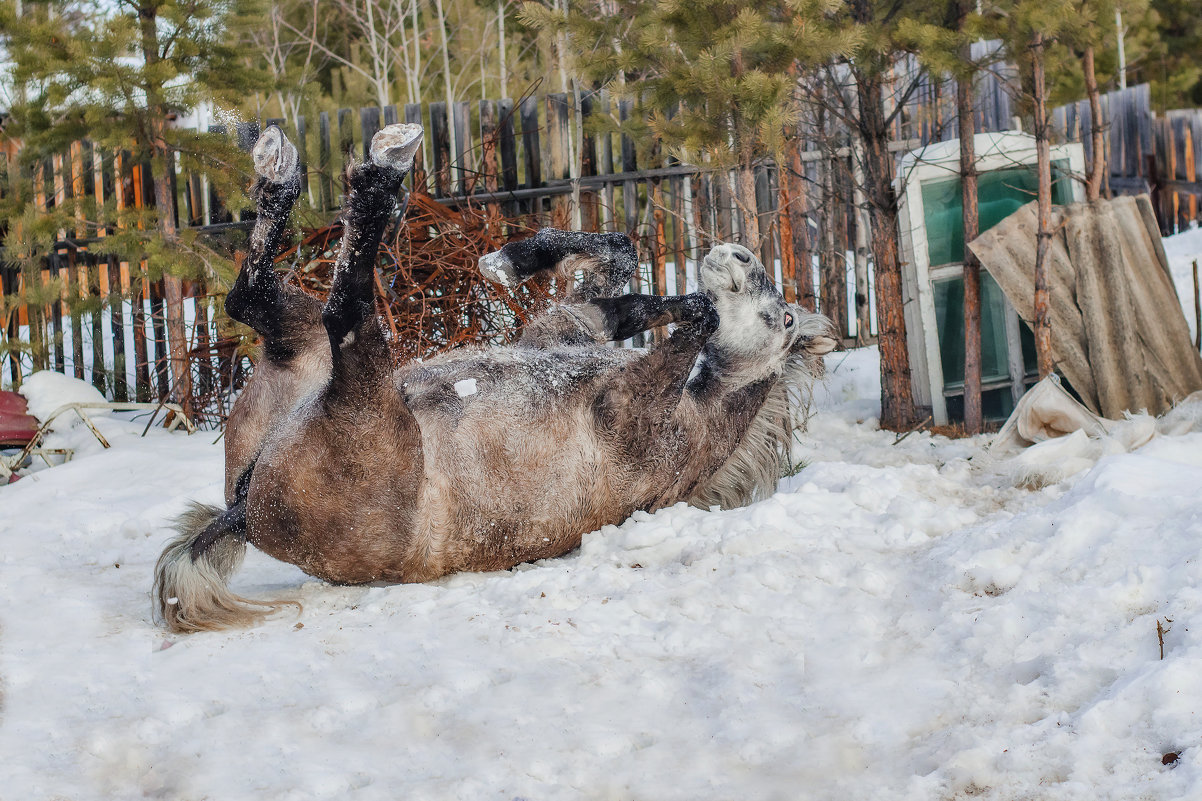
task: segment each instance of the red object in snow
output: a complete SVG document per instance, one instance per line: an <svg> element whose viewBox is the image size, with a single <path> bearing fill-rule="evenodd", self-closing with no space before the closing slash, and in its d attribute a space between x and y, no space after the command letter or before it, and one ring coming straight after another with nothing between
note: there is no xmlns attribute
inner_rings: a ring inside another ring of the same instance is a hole
<svg viewBox="0 0 1202 801"><path fill-rule="evenodd" d="M27 403L21 395L8 391L0 391L0 447L19 447L23 448L33 440L39 431L39 424L36 418L27 413ZM19 477L14 472L9 475L7 481L1 482L7 484L15 482Z"/></svg>
<svg viewBox="0 0 1202 801"><path fill-rule="evenodd" d="M23 447L32 440L39 428L38 420L27 413L27 403L21 395L8 391L0 391L0 447Z"/></svg>

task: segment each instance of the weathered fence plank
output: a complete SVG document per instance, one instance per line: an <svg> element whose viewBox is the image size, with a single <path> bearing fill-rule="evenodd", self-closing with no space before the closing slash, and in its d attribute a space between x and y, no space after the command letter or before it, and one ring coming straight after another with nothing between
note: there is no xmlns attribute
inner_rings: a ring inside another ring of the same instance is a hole
<svg viewBox="0 0 1202 801"><path fill-rule="evenodd" d="M433 157L434 197L448 197L451 193L450 162L450 137L447 114L447 106L445 102L434 102L429 104L430 126L430 141Z"/></svg>
<svg viewBox="0 0 1202 801"><path fill-rule="evenodd" d="M422 145L416 152L414 156L414 163L411 174L411 185L413 192L424 193L428 192L425 165L428 163L424 155L425 150L429 145L428 139L424 138ZM415 124L421 124L422 120L421 104L406 104L404 108L404 119L406 123Z"/></svg>
<svg viewBox="0 0 1202 801"><path fill-rule="evenodd" d="M318 123L318 160L317 167L319 175L320 199L320 209L325 211L333 208L334 198L332 165L330 120L328 112L320 112Z"/></svg>

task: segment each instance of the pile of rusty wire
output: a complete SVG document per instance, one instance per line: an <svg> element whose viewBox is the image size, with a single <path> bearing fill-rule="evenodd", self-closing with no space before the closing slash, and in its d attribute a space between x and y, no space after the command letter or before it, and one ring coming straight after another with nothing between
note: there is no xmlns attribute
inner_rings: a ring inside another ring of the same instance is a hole
<svg viewBox="0 0 1202 801"><path fill-rule="evenodd" d="M531 217L501 218L495 206L466 205L453 209L424 194L410 194L403 216L397 217L382 239L376 267L377 309L389 333L396 363L425 358L465 345L501 344L512 340L529 318L545 306L549 297L548 283L528 282L512 290L490 282L478 272L478 258L513 239L521 239L537 230L537 221ZM323 300L329 292L342 226L339 222L306 233L297 248L281 254L279 261L292 264L287 278Z"/></svg>
<svg viewBox="0 0 1202 801"><path fill-rule="evenodd" d="M538 230L540 219L535 215L501 216L498 205L466 204L450 208L426 194L412 194L402 203L381 243L376 264L377 310L389 336L396 365L463 346L501 344L515 340L525 322L547 305L552 291L550 281L531 280L511 289L492 283L478 272L478 258L514 239L522 239ZM200 325L190 356L193 375L191 409L201 427L216 428L223 426L233 399L251 373L253 332L220 317L214 319L219 335L211 339ZM342 232L340 219L321 228L305 230L298 244L278 256L277 262L286 282L294 283L323 301L329 293Z"/></svg>

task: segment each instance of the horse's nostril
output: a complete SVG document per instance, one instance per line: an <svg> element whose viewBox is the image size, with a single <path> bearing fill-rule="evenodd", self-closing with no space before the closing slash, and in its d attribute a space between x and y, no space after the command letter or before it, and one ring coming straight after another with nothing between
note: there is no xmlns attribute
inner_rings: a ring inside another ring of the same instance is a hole
<svg viewBox="0 0 1202 801"><path fill-rule="evenodd" d="M746 263L750 263L750 255L740 251L736 250L732 254L741 262Z"/></svg>
<svg viewBox="0 0 1202 801"><path fill-rule="evenodd" d="M792 314L786 311L784 318L784 324L786 328L791 328L794 322L794 318Z"/></svg>

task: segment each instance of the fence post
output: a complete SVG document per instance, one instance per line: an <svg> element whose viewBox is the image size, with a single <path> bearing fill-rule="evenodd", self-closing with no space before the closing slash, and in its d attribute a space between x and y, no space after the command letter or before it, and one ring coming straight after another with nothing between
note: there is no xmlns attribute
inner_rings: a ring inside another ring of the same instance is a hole
<svg viewBox="0 0 1202 801"><path fill-rule="evenodd" d="M514 104L511 98L503 98L497 103L498 125L498 145L500 158L500 185L506 192L515 190L519 187L518 176L517 143L514 126ZM512 201L505 204L504 208L507 215L516 214L520 204Z"/></svg>
<svg viewBox="0 0 1202 801"><path fill-rule="evenodd" d="M455 187L460 195L467 195L476 181L474 164L469 163L472 152L472 147L470 127L470 104L465 101L454 102L451 112L452 117L450 122L453 127L456 150L454 163Z"/></svg>
<svg viewBox="0 0 1202 801"><path fill-rule="evenodd" d="M424 155L425 150L429 145L430 137L424 137L421 145L415 153L413 167L411 173L411 183L412 191L419 194L428 194L427 178L424 166L426 162ZM422 124L421 104L406 104L404 108L404 118L406 123Z"/></svg>
<svg viewBox="0 0 1202 801"><path fill-rule="evenodd" d="M566 94L553 93L546 96L545 103L548 137L550 145L548 179L556 181L566 179L570 177L569 110ZM554 195L551 202L553 224L566 226L570 218L570 199L562 195Z"/></svg>
<svg viewBox="0 0 1202 801"><path fill-rule="evenodd" d="M330 211L333 207L334 199L332 176L331 134L329 112L319 112L318 123L318 160L319 202L321 211Z"/></svg>
<svg viewBox="0 0 1202 801"><path fill-rule="evenodd" d="M481 157L481 171L484 181L485 191L491 194L498 192L497 141L497 102L492 100L480 100L479 105L479 114L480 136L482 150ZM490 199L486 205L488 234L492 238L497 238L500 234L499 226L500 208L495 199Z"/></svg>
<svg viewBox="0 0 1202 801"><path fill-rule="evenodd" d="M146 331L145 302L148 295L149 278L143 262L136 264L130 261L133 308L132 317L135 360L136 396L139 402L149 402L152 396L150 378L148 337ZM131 204L137 209L142 208L141 165L133 165L129 151L122 151L118 157L118 169L116 182L119 188L117 203L118 210L129 208ZM213 199L210 206L214 211L212 216L216 217L221 205ZM210 183L211 198L216 198L216 193Z"/></svg>
<svg viewBox="0 0 1202 801"><path fill-rule="evenodd" d="M580 93L580 135L579 139L581 146L579 178L597 176L596 140L594 136L586 132L588 123L594 111L595 102L591 94ZM586 190L582 187L580 194L582 228L587 231L596 232L600 230L600 224L598 204L598 194L594 191Z"/></svg>
<svg viewBox="0 0 1202 801"><path fill-rule="evenodd" d="M608 232L615 230L614 186L612 181L608 180L602 185L600 203L600 223L603 230ZM599 174L608 176L613 174L614 166L612 143L612 135L607 131L598 136L597 143L599 154L599 161L598 170ZM598 100L600 114L609 117L611 109L610 99L607 90L602 90Z"/></svg>
<svg viewBox="0 0 1202 801"><path fill-rule="evenodd" d="M520 119L526 177L526 188L542 187L542 172L537 99L533 97L527 97L522 102L520 108ZM542 209L541 199L532 197L527 204L528 210L534 213L541 213Z"/></svg>
<svg viewBox="0 0 1202 801"><path fill-rule="evenodd" d="M362 157L365 164L370 158L370 150L372 138L380 129L381 114L380 109L373 107L364 107L359 110L362 135Z"/></svg>
<svg viewBox="0 0 1202 801"><path fill-rule="evenodd" d="M354 144L353 139L353 111L347 107L337 110L337 122L338 128L340 161L339 166L339 175L345 172L353 157ZM338 184L340 191L340 200L339 205L345 205L345 199L341 193L346 191L340 179Z"/></svg>
<svg viewBox="0 0 1202 801"><path fill-rule="evenodd" d="M771 225L766 222L773 217L771 182L768 167L761 164L754 170L755 182L755 213L761 233L761 240L759 244L760 258L765 268L768 280L775 285L775 251Z"/></svg>
<svg viewBox="0 0 1202 801"><path fill-rule="evenodd" d="M435 197L448 197L451 193L450 162L451 158L447 103L440 101L429 103L431 148L433 155L434 193Z"/></svg>

